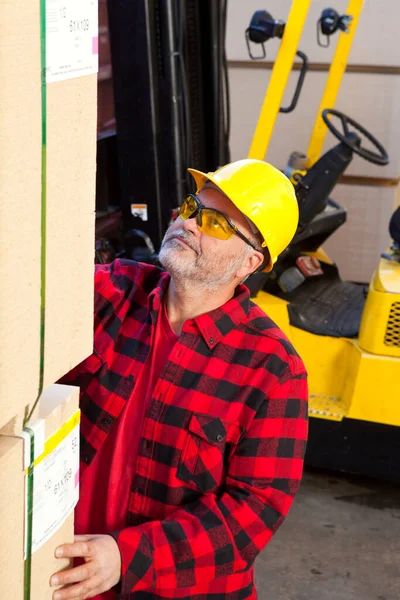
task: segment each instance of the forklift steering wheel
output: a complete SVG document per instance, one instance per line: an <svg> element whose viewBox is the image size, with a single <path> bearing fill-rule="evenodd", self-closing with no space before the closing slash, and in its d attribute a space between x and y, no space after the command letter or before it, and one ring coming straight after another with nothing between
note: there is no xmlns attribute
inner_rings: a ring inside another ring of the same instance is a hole
<svg viewBox="0 0 400 600"><path fill-rule="evenodd" d="M324 109L322 112L322 119L334 136L338 138L342 143L348 147L354 152L366 160L378 165L387 165L390 161L387 153L383 147L372 134L365 129L354 120L343 113L332 109ZM379 152L376 153L362 147L360 141L359 133L366 137ZM328 117L332 115L339 118L342 124L343 134L336 128ZM348 125L351 125L356 131L354 136L350 131Z"/></svg>

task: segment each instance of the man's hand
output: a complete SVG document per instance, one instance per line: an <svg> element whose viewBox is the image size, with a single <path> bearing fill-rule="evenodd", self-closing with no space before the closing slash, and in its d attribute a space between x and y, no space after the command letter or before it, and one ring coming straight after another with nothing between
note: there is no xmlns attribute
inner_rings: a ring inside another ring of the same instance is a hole
<svg viewBox="0 0 400 600"><path fill-rule="evenodd" d="M53 593L53 600L84 600L107 591L119 582L121 574L121 559L119 549L115 540L110 535L80 535L75 537L75 542L71 544L66 544L58 547L55 552L56 558L81 558L85 559L85 564L70 569L53 575L50 581L51 586L75 584L65 589L58 590Z"/></svg>

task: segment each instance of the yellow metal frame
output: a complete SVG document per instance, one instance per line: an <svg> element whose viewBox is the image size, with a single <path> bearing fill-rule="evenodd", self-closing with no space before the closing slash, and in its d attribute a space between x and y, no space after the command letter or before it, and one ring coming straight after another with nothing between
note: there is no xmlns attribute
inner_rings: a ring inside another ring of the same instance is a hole
<svg viewBox="0 0 400 600"><path fill-rule="evenodd" d="M274 65L269 83L251 145L248 155L249 158L264 160L277 116L280 108L287 83L292 68L298 45L309 8L311 0L294 0L292 4L282 39Z"/></svg>
<svg viewBox="0 0 400 600"><path fill-rule="evenodd" d="M291 72L298 45L310 5L311 0L293 0L283 36L274 65L259 117L248 154L248 158L265 159L273 130L279 111L289 76ZM325 88L316 117L307 152L307 170L317 161L321 154L327 132L327 128L322 119L321 114L324 108L334 108L342 79L345 71L348 58L363 6L365 0L350 0L345 13L353 16L348 33L340 32L334 57L331 64Z"/></svg>
<svg viewBox="0 0 400 600"><path fill-rule="evenodd" d="M334 108L342 79L345 71L348 58L363 6L365 0L350 0L346 10L346 14L353 16L348 33L341 32L338 41L334 57L331 64L325 88L317 114L310 140L307 152L308 161L306 166L309 168L318 160L321 154L327 132L327 128L321 116L322 111L327 108L332 109Z"/></svg>

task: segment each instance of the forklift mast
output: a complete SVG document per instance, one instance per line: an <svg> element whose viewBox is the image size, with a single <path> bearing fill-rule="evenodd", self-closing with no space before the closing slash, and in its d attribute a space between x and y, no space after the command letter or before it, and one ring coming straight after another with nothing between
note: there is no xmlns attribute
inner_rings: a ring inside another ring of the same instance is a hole
<svg viewBox="0 0 400 600"><path fill-rule="evenodd" d="M120 231L123 238L119 254L135 259L135 245L146 245L148 249L158 249L172 214L192 185L187 173L187 167L210 171L229 161L229 101L226 58L225 54L226 0L145 0L112 2L108 0L108 8L116 129L113 149L106 160L107 166L99 161L98 168L108 172L110 160L117 166L112 181L108 181L109 192L108 204L118 206L120 210ZM102 196L99 183L98 195L99 201ZM102 213L106 209L103 198Z"/></svg>

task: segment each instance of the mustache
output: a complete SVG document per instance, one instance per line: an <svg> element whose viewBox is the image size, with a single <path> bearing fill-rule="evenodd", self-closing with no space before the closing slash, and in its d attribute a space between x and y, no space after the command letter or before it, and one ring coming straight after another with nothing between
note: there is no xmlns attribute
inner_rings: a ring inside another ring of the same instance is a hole
<svg viewBox="0 0 400 600"><path fill-rule="evenodd" d="M188 233L182 229L166 235L163 241L163 244L167 243L167 242L175 239L179 239L183 241L195 252L199 255L200 254L199 250L194 244L192 239L191 238L191 234Z"/></svg>

